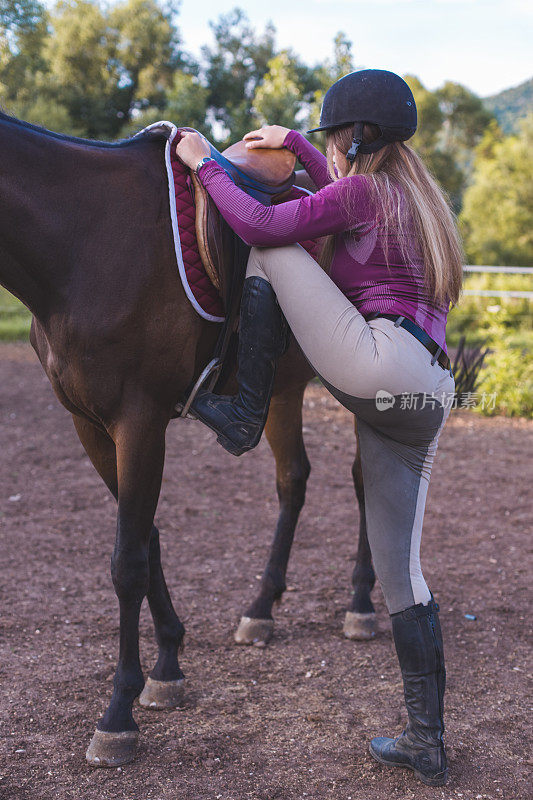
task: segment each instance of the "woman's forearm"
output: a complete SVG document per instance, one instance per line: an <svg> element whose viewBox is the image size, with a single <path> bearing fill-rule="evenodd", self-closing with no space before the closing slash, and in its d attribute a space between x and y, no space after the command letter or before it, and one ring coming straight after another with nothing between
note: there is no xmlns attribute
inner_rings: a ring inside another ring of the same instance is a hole
<svg viewBox="0 0 533 800"><path fill-rule="evenodd" d="M326 157L316 148L300 133L292 129L285 138L284 145L295 154L318 189L328 185L331 181L328 170Z"/></svg>

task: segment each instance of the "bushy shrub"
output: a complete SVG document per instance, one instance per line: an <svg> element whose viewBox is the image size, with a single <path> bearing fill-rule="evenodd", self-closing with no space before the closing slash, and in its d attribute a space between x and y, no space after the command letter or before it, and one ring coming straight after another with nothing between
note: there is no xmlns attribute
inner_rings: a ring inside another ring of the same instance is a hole
<svg viewBox="0 0 533 800"><path fill-rule="evenodd" d="M530 354L517 348L508 347L504 338L492 344L490 352L487 354L478 387L478 391L491 398L491 401L474 407L478 412L490 416L499 414L510 416L533 417L533 360Z"/></svg>
<svg viewBox="0 0 533 800"><path fill-rule="evenodd" d="M452 349L457 347L461 337L466 337L466 349L487 347L488 351L473 389L472 408L485 415L532 416L533 412L532 384L533 362L533 318L530 298L490 297L463 295L457 307L451 311L447 332L447 339ZM486 290L506 290L531 291L531 277L526 275L474 273L466 276L465 288L481 291Z"/></svg>
<svg viewBox="0 0 533 800"><path fill-rule="evenodd" d="M486 333L489 352L486 357L479 384L479 390L494 397L494 403L478 409L481 413L488 415L503 414L507 416L533 417L533 360L531 350L526 347L513 345L512 339L514 332L512 324L512 317L506 305L492 313L489 319L487 314L481 321L480 329Z"/></svg>

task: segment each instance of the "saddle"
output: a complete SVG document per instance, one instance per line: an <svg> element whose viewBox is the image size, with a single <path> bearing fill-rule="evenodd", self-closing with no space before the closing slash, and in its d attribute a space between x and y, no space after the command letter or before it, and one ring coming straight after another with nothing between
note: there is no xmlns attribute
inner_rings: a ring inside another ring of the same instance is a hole
<svg viewBox="0 0 533 800"><path fill-rule="evenodd" d="M194 171L190 170L188 183L194 198L194 207L189 208L194 214L196 252L209 280L215 288L223 308L223 323L212 358L188 392L186 401L176 404L176 416L185 417L198 390L203 386L211 390L221 390L230 374L236 359L238 335L236 329L240 298L249 248L233 231L224 219ZM295 173L296 156L287 149L248 149L242 141L231 146L221 153L208 142L211 157L223 167L237 186L263 204L267 206L304 196L315 188L304 170ZM300 243L313 257L317 256L319 245L318 241L305 241ZM195 129L182 127L177 132Z"/></svg>
<svg viewBox="0 0 533 800"><path fill-rule="evenodd" d="M208 141L211 157L224 168L237 186L263 204L268 206L287 199L294 185L296 156L287 149L247 149L245 143L241 141L220 152ZM191 169L190 175L195 201L195 229L200 256L207 275L217 290L223 302L227 301L227 283L235 266L235 235L223 218L216 206L194 171ZM180 128L181 131L194 130L190 128Z"/></svg>

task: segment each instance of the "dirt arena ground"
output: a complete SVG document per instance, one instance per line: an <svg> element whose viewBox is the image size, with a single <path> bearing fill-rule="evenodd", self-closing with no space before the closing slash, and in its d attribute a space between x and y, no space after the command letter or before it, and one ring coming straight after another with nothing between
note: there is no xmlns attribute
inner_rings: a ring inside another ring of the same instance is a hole
<svg viewBox="0 0 533 800"><path fill-rule="evenodd" d="M367 751L370 736L399 731L403 718L401 683L380 588L373 590L382 632L373 642L357 643L343 639L341 631L355 549L357 517L349 474L354 448L350 416L318 385L307 389L304 432L312 468L307 502L298 527L284 603L277 611L275 637L267 649L235 647L232 640L235 624L257 587L277 513L272 458L266 441L241 460L224 453L208 430L191 421L173 423L168 433L168 455L158 515L167 581L188 633L182 660L188 684L184 706L171 712L135 711L142 735L137 761L118 770L93 770L85 764L84 751L109 697L117 646L117 607L108 570L114 532L114 506L77 440L67 412L58 404L28 345L1 345L0 350L0 529L1 540L0 799L7 800L388 800L392 798L518 800L531 797L530 718L527 708L528 566L533 424L523 420L483 419L470 412L455 412L443 434L432 481L423 542L423 568L441 605L448 664L447 723L450 781L444 789L423 788L407 770L388 771L372 760ZM142 666L147 672L154 663L155 647L149 613L142 609Z"/></svg>

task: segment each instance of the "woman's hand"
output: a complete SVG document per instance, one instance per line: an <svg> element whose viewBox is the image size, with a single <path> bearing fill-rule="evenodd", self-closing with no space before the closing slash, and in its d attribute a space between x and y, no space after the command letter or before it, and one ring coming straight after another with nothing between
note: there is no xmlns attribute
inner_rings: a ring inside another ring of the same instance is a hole
<svg viewBox="0 0 533 800"><path fill-rule="evenodd" d="M252 131L246 134L243 138L248 149L259 148L265 148L278 149L283 147L284 140L290 129L277 125L269 125L257 130Z"/></svg>
<svg viewBox="0 0 533 800"><path fill-rule="evenodd" d="M185 131L181 133L181 138L176 147L176 153L182 162L190 168L194 170L200 161L206 156L210 156L210 149L204 138L197 132Z"/></svg>

